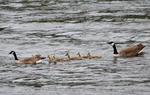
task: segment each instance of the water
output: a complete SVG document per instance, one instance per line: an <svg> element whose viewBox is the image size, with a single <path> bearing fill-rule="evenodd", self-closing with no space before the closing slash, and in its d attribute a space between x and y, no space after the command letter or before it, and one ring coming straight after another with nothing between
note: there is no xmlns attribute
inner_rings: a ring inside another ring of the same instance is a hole
<svg viewBox="0 0 150 95"><path fill-rule="evenodd" d="M0 76L0 94L3 95L44 95L108 95L150 95L150 76L149 78L150 66L149 62L150 60L150 44L150 6L150 0L0 0L0 27L5 29L0 31ZM89 50L94 55L102 56L102 59L96 59L65 62L59 62L56 64L48 64L48 59L44 60L43 64L31 65L22 65L13 64L14 60L13 56L7 54L12 50L15 50L20 59L34 55L39 53L43 56L51 55L55 54L59 57L65 57L65 52L70 51L71 56L77 56L76 54L79 50L82 55L86 55ZM144 55L128 58L114 58L112 54L112 47L107 44L108 41L113 41L117 43L118 51L128 46L134 45L140 42L146 46L143 51Z"/></svg>

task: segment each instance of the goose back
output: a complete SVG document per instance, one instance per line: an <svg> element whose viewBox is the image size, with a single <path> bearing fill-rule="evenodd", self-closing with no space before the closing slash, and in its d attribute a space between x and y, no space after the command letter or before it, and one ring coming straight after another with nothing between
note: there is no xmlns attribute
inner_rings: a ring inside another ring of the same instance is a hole
<svg viewBox="0 0 150 95"><path fill-rule="evenodd" d="M131 46L120 51L119 54L121 56L135 56L139 54L139 52L146 46L144 46L140 43L134 46Z"/></svg>

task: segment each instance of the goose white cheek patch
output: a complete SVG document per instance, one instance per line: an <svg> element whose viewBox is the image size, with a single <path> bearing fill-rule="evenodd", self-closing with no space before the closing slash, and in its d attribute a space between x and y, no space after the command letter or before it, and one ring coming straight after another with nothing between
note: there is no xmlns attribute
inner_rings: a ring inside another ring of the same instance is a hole
<svg viewBox="0 0 150 95"><path fill-rule="evenodd" d="M114 43L111 43L112 46L114 46Z"/></svg>
<svg viewBox="0 0 150 95"><path fill-rule="evenodd" d="M36 64L38 64L42 62L42 60L38 60L37 62L36 60Z"/></svg>

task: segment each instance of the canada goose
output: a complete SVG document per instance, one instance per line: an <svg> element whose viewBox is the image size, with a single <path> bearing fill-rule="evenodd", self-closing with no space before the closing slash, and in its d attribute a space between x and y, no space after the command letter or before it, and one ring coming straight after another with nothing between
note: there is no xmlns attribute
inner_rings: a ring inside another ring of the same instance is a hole
<svg viewBox="0 0 150 95"><path fill-rule="evenodd" d="M55 53L53 57L55 62L60 61L69 61L69 59L67 58L57 58L56 55Z"/></svg>
<svg viewBox="0 0 150 95"><path fill-rule="evenodd" d="M81 56L81 53L79 52L77 53L80 58L89 58L88 54L87 56Z"/></svg>
<svg viewBox="0 0 150 95"><path fill-rule="evenodd" d="M122 50L118 53L116 46L114 42L108 42L108 44L111 44L114 50L114 56L117 56L115 57L119 56L126 57L137 56L140 52L145 46L144 46L140 43L134 46L131 46Z"/></svg>
<svg viewBox="0 0 150 95"><path fill-rule="evenodd" d="M92 53L88 52L88 57L89 59L94 58L101 58L101 56L91 56L91 54Z"/></svg>
<svg viewBox="0 0 150 95"><path fill-rule="evenodd" d="M13 54L15 59L15 63L18 64L34 64L41 63L43 61L40 59L45 59L45 57L41 57L41 56L42 55L38 54L34 56L30 57L20 60L18 58L15 51L12 51L8 54Z"/></svg>
<svg viewBox="0 0 150 95"><path fill-rule="evenodd" d="M50 64L53 60L53 57L52 59L49 53L48 56L49 62Z"/></svg>
<svg viewBox="0 0 150 95"><path fill-rule="evenodd" d="M68 59L71 60L82 60L82 58L80 57L70 57L69 51L68 53L67 51L66 56L68 56Z"/></svg>

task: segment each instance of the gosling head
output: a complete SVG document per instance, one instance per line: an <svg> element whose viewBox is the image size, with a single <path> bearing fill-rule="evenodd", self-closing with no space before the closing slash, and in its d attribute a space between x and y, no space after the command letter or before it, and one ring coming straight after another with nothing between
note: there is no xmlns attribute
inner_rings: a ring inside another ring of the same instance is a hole
<svg viewBox="0 0 150 95"><path fill-rule="evenodd" d="M50 54L48 54L48 58L51 58Z"/></svg>
<svg viewBox="0 0 150 95"><path fill-rule="evenodd" d="M90 51L89 53L88 51L88 57L92 56L91 55Z"/></svg>
<svg viewBox="0 0 150 95"><path fill-rule="evenodd" d="M66 56L70 55L68 51L65 56Z"/></svg>
<svg viewBox="0 0 150 95"><path fill-rule="evenodd" d="M80 55L80 52L78 52L77 55Z"/></svg>
<svg viewBox="0 0 150 95"><path fill-rule="evenodd" d="M80 58L81 56L80 52L79 51L77 54Z"/></svg>
<svg viewBox="0 0 150 95"><path fill-rule="evenodd" d="M48 54L49 61L50 61L54 60L52 59L50 54Z"/></svg>
<svg viewBox="0 0 150 95"><path fill-rule="evenodd" d="M56 54L54 54L53 58L56 59Z"/></svg>

